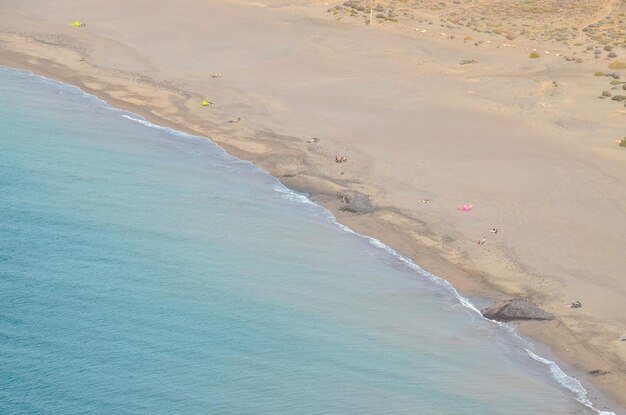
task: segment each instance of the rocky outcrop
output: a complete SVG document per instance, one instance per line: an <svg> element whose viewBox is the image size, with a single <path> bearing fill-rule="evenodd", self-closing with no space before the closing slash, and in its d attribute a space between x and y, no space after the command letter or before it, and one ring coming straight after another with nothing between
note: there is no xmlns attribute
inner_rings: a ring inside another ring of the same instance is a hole
<svg viewBox="0 0 626 415"><path fill-rule="evenodd" d="M508 321L531 320L552 320L556 318L554 314L544 311L535 304L529 301L521 299L513 299L507 301L495 304L482 311L483 316L489 319L506 322Z"/></svg>
<svg viewBox="0 0 626 415"><path fill-rule="evenodd" d="M346 191L341 194L343 205L341 209L347 211L355 213L373 213L376 209L372 203L371 198L369 195L356 191Z"/></svg>

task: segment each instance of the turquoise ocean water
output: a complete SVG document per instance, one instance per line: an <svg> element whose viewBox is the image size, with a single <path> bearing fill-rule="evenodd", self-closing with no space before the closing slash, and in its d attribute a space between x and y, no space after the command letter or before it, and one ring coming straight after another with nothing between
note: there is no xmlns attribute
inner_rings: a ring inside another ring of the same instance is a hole
<svg viewBox="0 0 626 415"><path fill-rule="evenodd" d="M594 414L577 380L567 377L553 364L526 352L532 346L507 329L483 318L443 280L430 276L374 240L353 233L337 224L327 211L281 186L277 181L249 163L231 157L209 141L151 125L136 116L115 109L73 87L0 66L0 414Z"/></svg>

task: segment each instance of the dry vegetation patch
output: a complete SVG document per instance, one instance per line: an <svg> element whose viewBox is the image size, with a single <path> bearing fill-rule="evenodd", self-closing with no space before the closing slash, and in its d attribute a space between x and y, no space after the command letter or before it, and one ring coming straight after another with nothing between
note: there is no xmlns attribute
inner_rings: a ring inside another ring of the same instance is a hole
<svg viewBox="0 0 626 415"><path fill-rule="evenodd" d="M613 5L609 13L590 23L582 29L588 40L611 48L605 50L610 51L614 47L626 48L626 0L616 0Z"/></svg>
<svg viewBox="0 0 626 415"><path fill-rule="evenodd" d="M582 2L575 0L501 0L495 1L483 0L467 1L463 6L442 16L442 18L452 23L485 33L505 34L509 40L519 36L533 40L542 41L550 40L567 43L579 38L579 30L590 16L601 12L603 0L590 0Z"/></svg>
<svg viewBox="0 0 626 415"><path fill-rule="evenodd" d="M373 2L373 21L380 23L410 20L423 24L470 29L480 33L501 35L510 40L520 37L536 41L556 41L567 45L582 46L592 43L601 48L608 45L607 52L616 48L626 48L626 0L616 0L612 2L605 0L416 0L381 0ZM369 19L369 0L347 0L328 9L332 14L362 19L367 23Z"/></svg>
<svg viewBox="0 0 626 415"><path fill-rule="evenodd" d="M616 70L621 70L626 69L626 63L625 61L615 60L608 65L609 69Z"/></svg>

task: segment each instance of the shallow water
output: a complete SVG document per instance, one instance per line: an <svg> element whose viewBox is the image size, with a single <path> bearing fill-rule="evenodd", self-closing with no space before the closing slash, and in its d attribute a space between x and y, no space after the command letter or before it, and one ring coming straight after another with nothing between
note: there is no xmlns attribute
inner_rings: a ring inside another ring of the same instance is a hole
<svg viewBox="0 0 626 415"><path fill-rule="evenodd" d="M0 414L92 413L165 414L580 414L595 413L576 400L585 400L574 379L564 378L578 394L558 384L547 365L531 358L525 349L532 347L505 328L483 319L443 281L432 277L377 244L338 225L327 211L284 189L277 181L249 163L230 157L209 141L139 122L137 116L116 110L77 89L25 73L0 67L0 376Z"/></svg>

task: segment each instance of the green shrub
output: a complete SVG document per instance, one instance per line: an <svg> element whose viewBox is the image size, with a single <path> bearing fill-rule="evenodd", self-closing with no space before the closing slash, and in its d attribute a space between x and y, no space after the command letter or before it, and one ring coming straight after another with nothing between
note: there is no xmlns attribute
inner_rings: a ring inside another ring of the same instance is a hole
<svg viewBox="0 0 626 415"><path fill-rule="evenodd" d="M533 51L529 54L529 58L536 59L540 57L539 53L537 51Z"/></svg>
<svg viewBox="0 0 626 415"><path fill-rule="evenodd" d="M604 72L600 71L596 71L594 74L594 76L599 77L601 77L605 75Z"/></svg>
<svg viewBox="0 0 626 415"><path fill-rule="evenodd" d="M622 147L626 147L626 137L625 137L619 142L619 146Z"/></svg>

